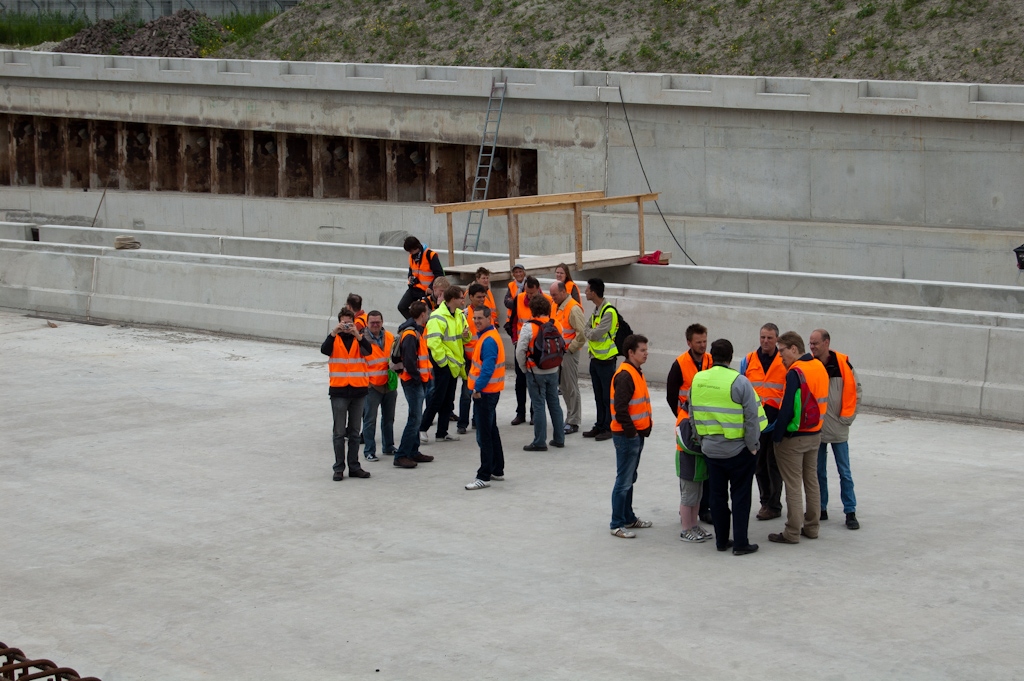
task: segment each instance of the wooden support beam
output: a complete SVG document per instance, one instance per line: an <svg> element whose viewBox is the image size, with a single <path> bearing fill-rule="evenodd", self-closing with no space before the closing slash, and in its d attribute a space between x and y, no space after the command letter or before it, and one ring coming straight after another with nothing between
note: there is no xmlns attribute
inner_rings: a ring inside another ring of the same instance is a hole
<svg viewBox="0 0 1024 681"><path fill-rule="evenodd" d="M39 142L40 134L39 117L31 117L33 131L32 136L32 142L34 154L35 178L35 184L38 188L43 186L43 164L40 152L40 146Z"/></svg>
<svg viewBox="0 0 1024 681"><path fill-rule="evenodd" d="M187 158L188 129L183 127L175 126L175 130L178 138L178 178L179 190L183 192L187 192L187 183L188 179L187 166L188 165Z"/></svg>
<svg viewBox="0 0 1024 681"><path fill-rule="evenodd" d="M645 255L645 245L644 222L644 213L643 200L639 198L637 202L638 208L638 218L639 240L639 252L641 258Z"/></svg>
<svg viewBox="0 0 1024 681"><path fill-rule="evenodd" d="M95 123L92 119L87 122L88 139L89 175L88 186L92 189L102 188L98 177L96 159Z"/></svg>
<svg viewBox="0 0 1024 681"><path fill-rule="evenodd" d="M454 212L463 212L473 210L489 210L491 216L504 215L505 213L496 211L510 207L533 206L568 203L570 209L572 202L580 200L595 200L604 197L604 191L593 191L577 192L508 198L435 205L433 209L435 214ZM636 195L632 195L626 202L636 201Z"/></svg>
<svg viewBox="0 0 1024 681"><path fill-rule="evenodd" d="M253 130L243 130L243 153L244 175L244 192L246 196L255 196L255 186L253 170L253 161L255 150Z"/></svg>
<svg viewBox="0 0 1024 681"><path fill-rule="evenodd" d="M452 268L455 264L454 257L454 244L453 221L452 214L450 213L446 215L448 244L448 266Z"/></svg>
<svg viewBox="0 0 1024 681"><path fill-rule="evenodd" d="M575 267L577 271L583 268L583 249L582 208L579 202L574 205L574 231L575 253Z"/></svg>
<svg viewBox="0 0 1024 681"><path fill-rule="evenodd" d="M324 135L311 135L312 194L314 199L322 199L324 196L324 174L326 143Z"/></svg>
<svg viewBox="0 0 1024 681"><path fill-rule="evenodd" d="M659 193L650 193L605 197L573 199L556 202L541 203L536 201L532 203L518 204L512 207L502 207L488 208L488 217L501 216L509 212L514 212L518 214L525 214L566 210L574 210L575 203L579 202L584 209L632 203L643 201L655 201L658 197ZM521 197L525 200L537 199L541 197Z"/></svg>
<svg viewBox="0 0 1024 681"><path fill-rule="evenodd" d="M508 212L507 217L508 245L509 253L509 271L513 269L517 255L517 242L518 231L516 223L516 216Z"/></svg>
<svg viewBox="0 0 1024 681"><path fill-rule="evenodd" d="M278 167L277 197L282 198L287 197L288 187L288 179L286 170L287 164L287 133L281 132L276 132L275 139Z"/></svg>
<svg viewBox="0 0 1024 681"><path fill-rule="evenodd" d="M507 169L508 175L508 190L507 195L510 197L519 197L521 194L521 154L520 150L513 148L508 149L508 165Z"/></svg>
<svg viewBox="0 0 1024 681"><path fill-rule="evenodd" d="M426 144L426 151L428 159L427 164L427 170L425 178L425 201L429 203L433 203L437 201L437 173L440 165L438 151L438 145L435 143Z"/></svg>
<svg viewBox="0 0 1024 681"><path fill-rule="evenodd" d="M115 137L116 139L116 148L117 168L116 173L118 189L123 190L128 189L127 176L127 127L123 121L117 121Z"/></svg>
<svg viewBox="0 0 1024 681"><path fill-rule="evenodd" d="M210 190L211 194L221 194L221 174L219 170L217 161L220 154L223 153L222 146L222 135L220 129L213 128L209 130L210 168Z"/></svg>
<svg viewBox="0 0 1024 681"><path fill-rule="evenodd" d="M349 165L349 198L355 200L360 199L359 182L360 177L359 172L360 161L363 151L363 146L360 139L356 138L349 138L349 153L348 157Z"/></svg>
<svg viewBox="0 0 1024 681"><path fill-rule="evenodd" d="M159 169L158 148L158 127L154 124L149 124L146 128L149 139L149 150L148 161L150 180L149 187L151 192L160 189L158 174Z"/></svg>
<svg viewBox="0 0 1024 681"><path fill-rule="evenodd" d="M70 164L70 147L69 120L61 117L58 121L58 135L61 147L61 169L62 187L65 189L71 189Z"/></svg>
<svg viewBox="0 0 1024 681"><path fill-rule="evenodd" d="M9 185L16 186L17 182L16 161L16 145L14 133L14 116L7 116L8 144Z"/></svg>
<svg viewBox="0 0 1024 681"><path fill-rule="evenodd" d="M385 152L385 174L386 178L385 195L385 200L391 202L398 202L397 156L398 152L398 143L393 140L388 140L384 142Z"/></svg>

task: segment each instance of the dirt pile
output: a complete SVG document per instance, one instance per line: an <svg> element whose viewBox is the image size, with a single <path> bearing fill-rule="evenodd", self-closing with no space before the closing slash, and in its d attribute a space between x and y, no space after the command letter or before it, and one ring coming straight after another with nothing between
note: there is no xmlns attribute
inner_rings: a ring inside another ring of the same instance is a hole
<svg viewBox="0 0 1024 681"><path fill-rule="evenodd" d="M223 29L204 14L193 10L182 10L174 14L160 18L140 26L120 20L103 20L62 42L54 50L58 52L194 58L204 56L207 51L206 47L212 43L219 44L222 40Z"/></svg>

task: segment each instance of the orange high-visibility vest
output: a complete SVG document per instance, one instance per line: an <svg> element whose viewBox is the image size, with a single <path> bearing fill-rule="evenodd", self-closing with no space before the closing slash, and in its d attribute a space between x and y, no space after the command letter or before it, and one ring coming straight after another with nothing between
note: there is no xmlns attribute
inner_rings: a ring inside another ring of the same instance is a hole
<svg viewBox="0 0 1024 681"><path fill-rule="evenodd" d="M478 341L475 325L473 320L474 312L471 305L467 305L465 310L466 324L472 331L472 335L470 340L464 340L463 343L466 356L471 358L473 356L476 345ZM494 322L492 318L492 326Z"/></svg>
<svg viewBox="0 0 1024 681"><path fill-rule="evenodd" d="M516 298L516 310L517 318L515 330L514 341L517 342L523 323L531 319L533 314L530 311L529 302L526 297L526 293L522 292ZM557 308L554 303L552 298L547 294L542 294L551 306L551 310L550 315L554 315Z"/></svg>
<svg viewBox="0 0 1024 681"><path fill-rule="evenodd" d="M778 351L771 362L767 375L764 371L756 350L746 355L747 366L745 375L750 381L755 391L762 401L762 405L766 407L770 406L778 409L781 405L785 387L785 375L787 370Z"/></svg>
<svg viewBox="0 0 1024 681"><path fill-rule="evenodd" d="M820 431L827 410L829 383L829 376L823 364L818 359L812 359L808 361L797 360L789 368L789 372L799 368L803 373L810 392L816 400L820 411L820 417L816 426L800 432L816 432Z"/></svg>
<svg viewBox="0 0 1024 681"><path fill-rule="evenodd" d="M573 281L568 280L564 283L568 296L574 300L576 300L578 296L581 301L582 297L579 287ZM572 295L574 290L576 291L576 296Z"/></svg>
<svg viewBox="0 0 1024 681"><path fill-rule="evenodd" d="M629 414L635 428L640 431L652 426L652 415L650 397L645 379L641 373L627 361L622 363L613 376L610 393L610 397L613 407L615 399L615 376L622 371L626 371L631 374L634 384L634 392L629 403ZM613 414L610 428L614 432L623 432L622 427Z"/></svg>
<svg viewBox="0 0 1024 681"><path fill-rule="evenodd" d="M530 358L535 348L535 344L541 326L552 318L548 316L543 316L541 317L531 318L531 320L538 323L533 325L533 335L529 344L527 352L527 369L532 369L536 367L536 364ZM557 329L561 332L564 338L564 331L556 319L554 323Z"/></svg>
<svg viewBox="0 0 1024 681"><path fill-rule="evenodd" d="M419 262L414 261L412 254L409 254L409 266L416 280L414 286L428 292L435 277L431 269L430 264L431 259L437 257L436 253L428 248L424 247Z"/></svg>
<svg viewBox="0 0 1024 681"><path fill-rule="evenodd" d="M498 319L498 313L492 291L488 288L485 301L487 306L491 309L491 321L492 325L497 325Z"/></svg>
<svg viewBox="0 0 1024 681"><path fill-rule="evenodd" d="M855 380L851 366L847 355L835 352L843 380L843 392L840 416L845 418L855 415L857 404L857 396Z"/></svg>
<svg viewBox="0 0 1024 681"><path fill-rule="evenodd" d="M712 364L711 356L709 352L705 352L702 357L702 366L697 369L689 351L687 351L677 357L676 362L679 366L683 377L683 382L679 390L677 414L681 408L686 399L686 395L690 388L694 377L699 371L711 368Z"/></svg>
<svg viewBox="0 0 1024 681"><path fill-rule="evenodd" d="M413 380L418 376L421 381L425 383L431 379L432 369L425 336L417 332L411 328L403 329L399 342L403 341L410 333L418 338L417 365L413 370L415 374L408 367L404 367L400 376L403 381Z"/></svg>
<svg viewBox="0 0 1024 681"><path fill-rule="evenodd" d="M329 373L330 387L368 387L369 383L365 358L360 355L359 341L353 337L350 349L346 348L339 334L335 338L332 353L329 360Z"/></svg>
<svg viewBox="0 0 1024 681"><path fill-rule="evenodd" d="M505 353L502 341L496 329L491 328L478 338L472 357L468 386L471 391L476 391L475 384L479 377L482 366L481 356L483 340L491 337L497 345L498 355L495 361L495 366L491 378L487 384L480 392L485 393L500 393L504 388L505 362Z"/></svg>
<svg viewBox="0 0 1024 681"><path fill-rule="evenodd" d="M520 284L513 279L508 284L508 289L513 299L517 297L521 291ZM525 284L525 278L524 281Z"/></svg>
<svg viewBox="0 0 1024 681"><path fill-rule="evenodd" d="M368 320L367 313L361 311L355 315L354 323L357 329L361 331L366 328L368 324Z"/></svg>
<svg viewBox="0 0 1024 681"><path fill-rule="evenodd" d="M395 338L389 331L383 329L384 339L384 348L383 350L375 343L371 341L372 352L370 356L366 357L367 373L369 379L369 383L373 385L386 385L388 377L388 363L390 359L392 348Z"/></svg>
<svg viewBox="0 0 1024 681"><path fill-rule="evenodd" d="M574 306L582 308L582 306L569 296L564 309L556 309L555 316L556 323L561 327L563 338L567 346L576 336L576 332L571 325L569 321L570 314Z"/></svg>

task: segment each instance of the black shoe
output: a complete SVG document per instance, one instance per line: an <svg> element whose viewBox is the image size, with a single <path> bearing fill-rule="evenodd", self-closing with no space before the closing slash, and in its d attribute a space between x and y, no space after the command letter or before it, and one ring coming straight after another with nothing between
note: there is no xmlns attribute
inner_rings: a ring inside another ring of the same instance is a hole
<svg viewBox="0 0 1024 681"><path fill-rule="evenodd" d="M523 451L547 451L549 447L542 445L538 445L528 444L523 447Z"/></svg>
<svg viewBox="0 0 1024 681"><path fill-rule="evenodd" d="M467 428L463 427L458 427L457 429L457 433L461 435L462 434L466 434L467 432Z"/></svg>
<svg viewBox="0 0 1024 681"><path fill-rule="evenodd" d="M333 476L333 481L342 481L344 478L344 472L335 472Z"/></svg>
<svg viewBox="0 0 1024 681"><path fill-rule="evenodd" d="M560 443L552 439L552 440L549 441L549 445L553 446L557 448L564 448L564 441Z"/></svg>
<svg viewBox="0 0 1024 681"><path fill-rule="evenodd" d="M733 547L734 543L733 540L727 540L725 546L716 546L717 550L723 552Z"/></svg>
<svg viewBox="0 0 1024 681"><path fill-rule="evenodd" d="M611 430L606 430L600 434L595 437L595 441L604 441L608 440L612 438L613 434Z"/></svg>
<svg viewBox="0 0 1024 681"><path fill-rule="evenodd" d="M450 414L450 422L457 422L458 418L457 415L453 414Z"/></svg>
<svg viewBox="0 0 1024 681"><path fill-rule="evenodd" d="M820 515L820 521L828 520L828 514L826 510L822 508Z"/></svg>
<svg viewBox="0 0 1024 681"><path fill-rule="evenodd" d="M603 430L598 428L596 426L588 431L582 432L582 437L587 438L594 438L604 432Z"/></svg>
<svg viewBox="0 0 1024 681"><path fill-rule="evenodd" d="M579 425L572 425L568 424L564 426L564 432L566 435L575 433L579 431Z"/></svg>
<svg viewBox="0 0 1024 681"><path fill-rule="evenodd" d="M523 415L517 415L511 422L511 426L516 426L525 423L526 419Z"/></svg>
<svg viewBox="0 0 1024 681"><path fill-rule="evenodd" d="M357 478L370 478L371 474L367 471L361 469L357 469L353 470L350 469L350 477Z"/></svg>
<svg viewBox="0 0 1024 681"><path fill-rule="evenodd" d="M710 512L706 512L699 514L699 520L707 524L713 524L713 520L712 516Z"/></svg>
<svg viewBox="0 0 1024 681"><path fill-rule="evenodd" d="M532 416L529 421L529 425L533 426L534 424L534 419Z"/></svg>
<svg viewBox="0 0 1024 681"><path fill-rule="evenodd" d="M860 528L859 522L856 517L855 513L846 513L846 525L848 529L852 530L856 530Z"/></svg>
<svg viewBox="0 0 1024 681"><path fill-rule="evenodd" d="M749 544L744 547L737 547L733 549L733 555L745 555L757 552L759 548L757 544Z"/></svg>

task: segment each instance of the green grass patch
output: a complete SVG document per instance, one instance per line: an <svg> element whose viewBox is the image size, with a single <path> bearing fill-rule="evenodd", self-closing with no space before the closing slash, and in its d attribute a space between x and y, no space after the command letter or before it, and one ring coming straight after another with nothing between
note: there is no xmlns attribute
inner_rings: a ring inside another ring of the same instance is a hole
<svg viewBox="0 0 1024 681"><path fill-rule="evenodd" d="M61 41L74 35L92 23L82 15L65 14L60 12L20 13L5 12L0 18L0 43L12 45L34 45L50 41Z"/></svg>

